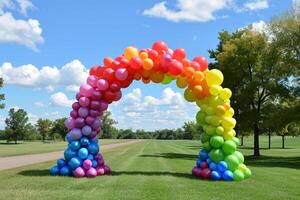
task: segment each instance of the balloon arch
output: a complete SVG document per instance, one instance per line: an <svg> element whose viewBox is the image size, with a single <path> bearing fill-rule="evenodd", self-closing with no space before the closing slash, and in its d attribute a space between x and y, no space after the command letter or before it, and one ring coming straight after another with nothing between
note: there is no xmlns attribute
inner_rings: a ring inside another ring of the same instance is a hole
<svg viewBox="0 0 300 200"><path fill-rule="evenodd" d="M196 165L192 170L193 175L204 179L221 180L242 180L251 176L251 171L243 164L244 160L243 154L236 150L239 143L239 139L235 137L236 133L234 129L237 121L233 118L234 112L230 105L230 98L232 94L230 89L220 87L223 80L223 74L217 69L208 70L208 61L202 56L195 57L192 61L188 60L184 49L180 48L173 50L169 49L166 43L162 41L156 41L151 48L138 50L137 48L131 46L126 48L123 54L114 59L108 57L104 59L104 66L95 66L90 69L90 74L85 84L81 85L79 93L76 96L77 101L73 103L70 116L65 123L69 131L66 138L69 144L64 153L64 159L57 160L57 164L50 169L51 175L59 175L81 177L93 177L111 173L108 165L105 165L103 157L99 150L98 139L97 135L101 128L101 122L100 117L111 102L120 100L122 95L121 88L126 88L131 84L133 80L141 80L146 84L150 82L168 84L175 79L178 87L184 89L184 97L189 102L196 102L200 109L196 116L196 122L203 127L204 133L201 138L203 144L203 148L199 153L199 157L196 161Z"/></svg>

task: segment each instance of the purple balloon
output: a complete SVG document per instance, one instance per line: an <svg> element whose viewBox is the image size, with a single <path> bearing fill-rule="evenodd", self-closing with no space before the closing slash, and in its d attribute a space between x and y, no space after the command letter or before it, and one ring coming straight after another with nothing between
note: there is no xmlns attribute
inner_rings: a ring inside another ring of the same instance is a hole
<svg viewBox="0 0 300 200"><path fill-rule="evenodd" d="M72 108L75 110L77 110L81 107L80 106L79 102L75 102L72 104Z"/></svg>
<svg viewBox="0 0 300 200"><path fill-rule="evenodd" d="M73 128L70 133L71 134L71 138L74 140L79 140L82 136L81 130L77 128Z"/></svg>
<svg viewBox="0 0 300 200"><path fill-rule="evenodd" d="M75 127L80 128L81 128L85 125L85 121L84 118L79 117L77 118L76 119L74 125L75 123Z"/></svg>
<svg viewBox="0 0 300 200"><path fill-rule="evenodd" d="M101 105L99 101L91 101L90 106L91 109L99 110Z"/></svg>
<svg viewBox="0 0 300 200"><path fill-rule="evenodd" d="M89 116L85 119L85 123L89 125L92 125L94 123L95 119L94 117Z"/></svg>
<svg viewBox="0 0 300 200"><path fill-rule="evenodd" d="M70 116L73 118L77 118L78 116L78 112L76 110L72 110L70 113Z"/></svg>
<svg viewBox="0 0 300 200"><path fill-rule="evenodd" d="M78 114L79 116L84 118L88 116L89 114L89 109L85 107L81 107L80 109L79 107Z"/></svg>
<svg viewBox="0 0 300 200"><path fill-rule="evenodd" d="M97 117L92 125L92 127L94 130L100 127L102 123L101 122Z"/></svg>
<svg viewBox="0 0 300 200"><path fill-rule="evenodd" d="M102 94L101 91L97 90L95 90L92 95L92 97L91 95L92 100L100 100L102 98Z"/></svg>
<svg viewBox="0 0 300 200"><path fill-rule="evenodd" d="M79 93L76 94L76 99L79 100L83 95Z"/></svg>
<svg viewBox="0 0 300 200"><path fill-rule="evenodd" d="M95 76L91 75L87 78L87 83L93 87L96 87L97 82L97 78Z"/></svg>
<svg viewBox="0 0 300 200"><path fill-rule="evenodd" d="M90 99L86 97L81 97L79 100L79 102L80 106L84 107L88 107L90 104Z"/></svg>
<svg viewBox="0 0 300 200"><path fill-rule="evenodd" d="M81 130L83 135L87 136L91 134L92 132L92 128L90 126L86 125L81 129L83 130Z"/></svg>
<svg viewBox="0 0 300 200"><path fill-rule="evenodd" d="M103 111L107 109L108 107L108 103L104 101L100 101L100 111Z"/></svg>
<svg viewBox="0 0 300 200"><path fill-rule="evenodd" d="M103 166L105 164L103 158L102 159L98 159L98 160L97 163L98 161L98 166Z"/></svg>
<svg viewBox="0 0 300 200"><path fill-rule="evenodd" d="M102 114L101 113L100 111L91 109L89 113L90 115L90 116L94 117L98 117Z"/></svg>
<svg viewBox="0 0 300 200"><path fill-rule="evenodd" d="M94 159L98 161L99 159L103 159L103 157L101 153L98 153L98 154L94 156Z"/></svg>
<svg viewBox="0 0 300 200"><path fill-rule="evenodd" d="M95 138L97 136L97 132L96 131L92 131L90 135L88 137L91 139Z"/></svg>
<svg viewBox="0 0 300 200"><path fill-rule="evenodd" d="M75 120L73 118L70 118L66 119L66 121L64 123L66 127L70 130L75 127Z"/></svg>

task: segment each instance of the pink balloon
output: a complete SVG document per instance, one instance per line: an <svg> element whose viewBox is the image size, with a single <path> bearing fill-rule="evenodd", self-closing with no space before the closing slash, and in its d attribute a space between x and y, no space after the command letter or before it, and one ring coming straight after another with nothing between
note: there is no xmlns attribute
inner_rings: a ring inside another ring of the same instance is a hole
<svg viewBox="0 0 300 200"><path fill-rule="evenodd" d="M109 83L104 79L99 79L97 82L97 86L100 91L104 91L108 89L109 85Z"/></svg>
<svg viewBox="0 0 300 200"><path fill-rule="evenodd" d="M81 168L83 167L79 167L75 169L74 172L75 177L84 177L85 175L85 171Z"/></svg>
<svg viewBox="0 0 300 200"><path fill-rule="evenodd" d="M89 109L85 107L81 107L80 109L79 107L78 114L79 116L84 118L88 116L89 114Z"/></svg>
<svg viewBox="0 0 300 200"><path fill-rule="evenodd" d="M75 102L72 104L72 108L75 110L77 110L81 107L80 106L79 102Z"/></svg>
<svg viewBox="0 0 300 200"><path fill-rule="evenodd" d="M84 107L88 107L90 104L90 99L86 97L81 97L79 100L79 102L80 106Z"/></svg>
<svg viewBox="0 0 300 200"><path fill-rule="evenodd" d="M105 171L103 167L97 167L96 171L97 169L97 175L99 176L104 175Z"/></svg>
<svg viewBox="0 0 300 200"><path fill-rule="evenodd" d="M78 116L78 112L76 110L72 110L70 113L70 116L73 118L77 118Z"/></svg>
<svg viewBox="0 0 300 200"><path fill-rule="evenodd" d="M97 176L97 172L96 169L92 168L90 168L86 173L87 177L92 178L96 177Z"/></svg>
<svg viewBox="0 0 300 200"><path fill-rule="evenodd" d="M80 86L80 94L86 97L91 97L94 90L93 87L87 84L84 84Z"/></svg>
<svg viewBox="0 0 300 200"><path fill-rule="evenodd" d="M102 92L98 90L95 90L92 95L92 97L91 95L92 100L100 100L102 97Z"/></svg>
<svg viewBox="0 0 300 200"><path fill-rule="evenodd" d="M68 118L64 123L66 127L70 130L75 127L75 120L72 118Z"/></svg>
<svg viewBox="0 0 300 200"><path fill-rule="evenodd" d="M126 79L128 76L128 71L124 68L120 68L115 71L115 76L117 80L122 81L126 80Z"/></svg>
<svg viewBox="0 0 300 200"><path fill-rule="evenodd" d="M83 166L86 170L87 170L91 168L92 166L92 161L88 159L86 159L85 161L84 159Z"/></svg>
<svg viewBox="0 0 300 200"><path fill-rule="evenodd" d="M85 125L85 121L84 118L80 117L79 117L75 119L75 124L74 122L75 126L75 127L80 128L81 128Z"/></svg>
<svg viewBox="0 0 300 200"><path fill-rule="evenodd" d="M87 78L87 83L93 87L95 88L97 84L97 78L95 76L91 75Z"/></svg>
<svg viewBox="0 0 300 200"><path fill-rule="evenodd" d="M95 119L94 117L89 116L85 119L85 123L89 125L92 125L94 123Z"/></svg>

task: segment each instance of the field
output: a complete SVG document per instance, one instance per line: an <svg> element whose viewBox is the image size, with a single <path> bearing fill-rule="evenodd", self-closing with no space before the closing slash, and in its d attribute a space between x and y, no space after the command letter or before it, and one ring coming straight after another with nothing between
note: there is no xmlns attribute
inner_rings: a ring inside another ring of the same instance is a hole
<svg viewBox="0 0 300 200"><path fill-rule="evenodd" d="M48 162L0 172L0 199L70 199L74 200L79 199L145 199L149 200L153 199L184 199L188 200L199 199L231 200L240 199L262 199L267 200L282 199L287 200L300 198L300 138L291 139L287 139L286 144L287 149L283 150L279 148L281 144L280 138L273 137L273 150L264 149L267 145L266 138L261 137L261 142L262 148L261 152L263 156L259 160L254 160L250 155L252 151L250 146L252 138L247 138L246 146L241 149L246 156L246 163L251 169L253 173L252 177L242 182L216 182L200 180L192 177L190 172L195 163L200 145L200 141L158 141L150 140L106 151L103 152L106 161L111 167L113 171L110 176L98 177L94 179L78 179L66 177L57 177L49 176L49 168L55 161Z"/></svg>
<svg viewBox="0 0 300 200"><path fill-rule="evenodd" d="M12 143L6 143L6 141L0 141L0 157L14 156L19 155L42 153L50 152L63 150L66 148L67 142L62 141L60 142L52 142L44 143L40 141L29 142L27 141L21 141L16 144ZM123 142L126 140L103 139L105 140L101 140L101 144L109 144Z"/></svg>

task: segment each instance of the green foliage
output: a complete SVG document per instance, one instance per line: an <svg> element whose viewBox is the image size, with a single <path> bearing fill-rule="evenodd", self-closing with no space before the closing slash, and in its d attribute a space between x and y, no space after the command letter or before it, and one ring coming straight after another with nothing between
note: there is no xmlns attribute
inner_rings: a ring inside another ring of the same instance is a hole
<svg viewBox="0 0 300 200"><path fill-rule="evenodd" d="M27 112L22 109L17 109L11 108L9 111L8 116L9 117L5 119L6 128L5 126L6 138L6 140L9 141L13 140L16 144L18 139L22 138L28 127L28 119Z"/></svg>
<svg viewBox="0 0 300 200"><path fill-rule="evenodd" d="M101 116L102 123L101 130L101 137L104 138L116 138L118 134L117 133L117 129L113 126L118 123L113 119L111 117L111 112L107 111Z"/></svg>
<svg viewBox="0 0 300 200"><path fill-rule="evenodd" d="M67 118L62 118L58 119L55 119L57 120L53 121L50 133L51 134L51 138L54 139L65 139L65 137L68 132L68 131L64 123Z"/></svg>
<svg viewBox="0 0 300 200"><path fill-rule="evenodd" d="M0 94L0 102L4 100L5 100L5 95L4 94ZM0 88L4 87L3 86L3 78L0 77ZM0 109L2 109L6 106L5 105L4 103L0 103Z"/></svg>
<svg viewBox="0 0 300 200"><path fill-rule="evenodd" d="M38 131L42 137L43 142L45 142L45 139L50 135L52 126L52 121L48 119L40 119L42 118L38 119L36 126Z"/></svg>

